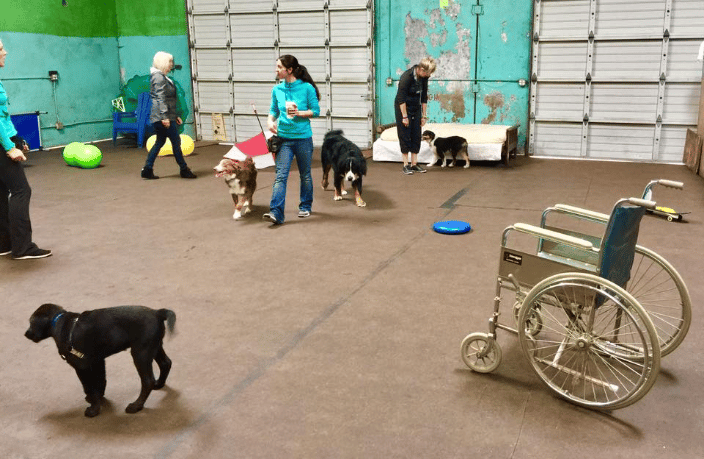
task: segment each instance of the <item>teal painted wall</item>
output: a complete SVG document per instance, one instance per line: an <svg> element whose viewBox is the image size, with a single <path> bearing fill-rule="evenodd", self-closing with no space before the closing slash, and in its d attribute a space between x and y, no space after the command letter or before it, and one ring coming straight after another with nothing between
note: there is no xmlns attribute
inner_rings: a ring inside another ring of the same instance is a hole
<svg viewBox="0 0 704 459"><path fill-rule="evenodd" d="M63 7L60 0L28 0L16 1L0 0L0 38L8 51L5 69L0 69L0 77L10 96L10 109L13 114L40 111L40 120L44 148L61 145L76 141L89 141L112 138L112 111L111 100L118 95L122 84L134 75L147 75L155 52L161 50L170 52L184 69L174 72L174 77L187 93L189 107L193 107L188 52L185 0L153 0L146 2L139 0L68 0L68 7ZM58 70L59 79L55 86L56 104L52 84L48 77L48 70ZM185 133L194 136L192 115L188 116ZM63 129L56 129L57 118L64 125Z"/></svg>
<svg viewBox="0 0 704 459"><path fill-rule="evenodd" d="M518 80L524 79L528 82L530 71L530 41L532 22L532 0L419 1L389 0L375 0L376 106L377 122L381 124L394 123L393 103L400 75L426 55L435 57L438 67L429 84L428 114L431 122L481 123L490 124L520 124L519 143L525 145L529 99L529 85L520 86Z"/></svg>

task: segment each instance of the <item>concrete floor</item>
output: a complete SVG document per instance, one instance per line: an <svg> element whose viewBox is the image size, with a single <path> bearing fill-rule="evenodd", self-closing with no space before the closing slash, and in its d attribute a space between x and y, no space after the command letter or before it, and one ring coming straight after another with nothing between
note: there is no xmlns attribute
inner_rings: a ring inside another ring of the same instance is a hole
<svg viewBox="0 0 704 459"><path fill-rule="evenodd" d="M203 144L187 160L199 179L181 180L173 158L159 158L155 170L161 180L145 181L138 176L146 153L123 140L117 147L103 142L104 164L96 170L65 167L59 150L31 153L26 172L33 188L31 213L36 243L55 252L51 258L26 262L0 258L3 313L0 322L0 417L2 458L470 458L703 458L702 330L704 181L683 166L516 158L509 167L482 164L468 169L434 169L423 175L402 176L399 163L370 163L364 191L367 208L357 208L351 199L333 202L332 191L320 190L320 160L314 161L315 200L312 218L296 219L299 180L295 171L289 180L286 225L274 227L260 220L270 198L274 169L260 170L253 214L233 222L231 200L222 179L213 178L212 169L229 147ZM690 334L678 350L663 359L660 375L650 394L633 406L606 414L582 409L556 398L531 370L514 336L500 332L504 363L489 376L472 372L460 361L459 344L470 331L487 332L493 297L501 231L514 222L538 223L542 209L559 201L607 213L618 197L639 196L651 178L684 181L684 191L656 188L659 204L692 212L682 224L650 216L642 223L640 243L657 251L676 266L689 287L694 311ZM44 302L54 302L73 312L128 303L175 310L178 333L164 343L174 365L165 390L152 392L144 410L129 416L123 409L139 395L139 381L128 352L107 359L107 404L98 418L85 419L82 389L72 369L58 355L53 340L35 344L23 337L31 313ZM430 225L445 218L470 222L474 231L458 237L434 233Z"/></svg>

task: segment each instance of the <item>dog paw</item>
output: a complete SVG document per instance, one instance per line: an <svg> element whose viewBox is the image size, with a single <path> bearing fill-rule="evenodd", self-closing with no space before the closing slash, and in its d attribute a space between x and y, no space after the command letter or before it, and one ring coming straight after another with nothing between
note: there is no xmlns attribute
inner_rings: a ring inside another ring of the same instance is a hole
<svg viewBox="0 0 704 459"><path fill-rule="evenodd" d="M359 207L365 207L367 203L360 199L357 199L356 204Z"/></svg>
<svg viewBox="0 0 704 459"><path fill-rule="evenodd" d="M236 220L241 218L242 216L241 212L240 211L236 211L233 215L233 219Z"/></svg>
<svg viewBox="0 0 704 459"><path fill-rule="evenodd" d="M341 192L342 196L344 196L348 194L349 193L345 190L342 190Z"/></svg>
<svg viewBox="0 0 704 459"><path fill-rule="evenodd" d="M85 410L84 415L91 418L97 416L100 412L100 404L96 404L90 406Z"/></svg>
<svg viewBox="0 0 704 459"><path fill-rule="evenodd" d="M453 161L448 167L452 168L453 166L454 168L455 164Z"/></svg>
<svg viewBox="0 0 704 459"><path fill-rule="evenodd" d="M143 404L139 404L139 403L134 402L130 404L125 408L126 413L133 414L138 412L142 410L143 408Z"/></svg>
<svg viewBox="0 0 704 459"><path fill-rule="evenodd" d="M341 195L335 195L334 198L335 201L339 201L343 199Z"/></svg>
<svg viewBox="0 0 704 459"><path fill-rule="evenodd" d="M466 169L470 168L470 166L468 162L465 166L462 166Z"/></svg>

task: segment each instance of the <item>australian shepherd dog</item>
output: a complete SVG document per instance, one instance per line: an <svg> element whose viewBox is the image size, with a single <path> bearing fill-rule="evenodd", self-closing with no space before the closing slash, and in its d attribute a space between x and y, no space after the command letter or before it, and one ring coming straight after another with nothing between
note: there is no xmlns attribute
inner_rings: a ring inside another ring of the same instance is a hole
<svg viewBox="0 0 704 459"><path fill-rule="evenodd" d="M233 215L233 219L239 219L251 210L253 194L256 188L256 183L257 171L251 157L247 157L244 161L235 160L227 158L223 158L218 165L214 167L216 177L224 177L225 181L229 188L230 193L234 202L235 210Z"/></svg>
<svg viewBox="0 0 704 459"><path fill-rule="evenodd" d="M328 175L332 168L335 191L334 200L343 200L343 195L347 194L343 186L345 181L350 182L355 194L356 205L360 207L367 206L362 197L362 182L367 170L366 160L360 150L355 144L344 137L342 130L334 130L326 133L322 147L321 154L323 173L322 188L326 189L328 185Z"/></svg>
<svg viewBox="0 0 704 459"><path fill-rule="evenodd" d="M434 157L432 164L436 164L438 160L441 160L441 167L445 167L448 159L451 155L452 160L448 167L454 167L458 154L465 160L465 164L464 168L470 168L470 162L467 151L468 145L467 140L461 136L441 137L436 137L434 132L427 130L422 133L422 139L427 141L432 150Z"/></svg>

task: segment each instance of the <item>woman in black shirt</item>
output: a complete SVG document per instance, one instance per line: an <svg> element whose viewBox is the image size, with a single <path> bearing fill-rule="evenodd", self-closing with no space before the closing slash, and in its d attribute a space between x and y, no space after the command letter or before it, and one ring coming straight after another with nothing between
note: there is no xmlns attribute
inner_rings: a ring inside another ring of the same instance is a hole
<svg viewBox="0 0 704 459"><path fill-rule="evenodd" d="M422 126L424 126L427 119L428 79L437 68L433 57L426 57L421 60L419 64L412 67L403 73L399 80L398 91L394 102L396 123L401 151L404 164L402 173L409 175L415 172L423 173L427 171L417 164L417 156L420 149ZM409 165L409 152L411 156Z"/></svg>

